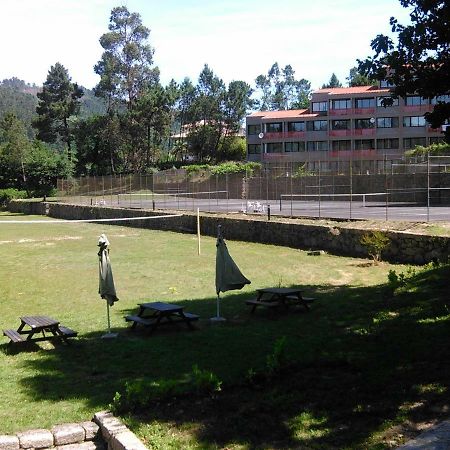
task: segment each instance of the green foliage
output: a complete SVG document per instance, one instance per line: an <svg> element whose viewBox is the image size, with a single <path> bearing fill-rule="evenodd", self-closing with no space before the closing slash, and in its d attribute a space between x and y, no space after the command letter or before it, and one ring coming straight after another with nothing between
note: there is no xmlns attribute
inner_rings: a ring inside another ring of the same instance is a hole
<svg viewBox="0 0 450 450"><path fill-rule="evenodd" d="M316 175L311 171L307 169L307 165L306 163L302 165L299 165L295 171L293 173L293 178L299 178L307 176L312 176Z"/></svg>
<svg viewBox="0 0 450 450"><path fill-rule="evenodd" d="M349 87L364 86L372 85L376 85L378 84L377 80L369 77L362 73L358 70L358 67L354 67L350 69L349 75L346 79L348 82Z"/></svg>
<svg viewBox="0 0 450 450"><path fill-rule="evenodd" d="M289 360L286 351L286 337L284 336L276 340L272 353L269 354L266 359L266 367L268 375L274 375L278 373L287 367Z"/></svg>
<svg viewBox="0 0 450 450"><path fill-rule="evenodd" d="M404 97L409 94L414 93L425 98L431 98L448 95L450 91L450 61L448 57L450 36L448 21L450 14L450 3L445 0L426 2L419 0L400 0L404 7L410 8L410 25L399 24L397 19L391 17L390 22L392 31L396 36L377 35L370 45L375 54L363 61L358 61L360 71L369 76L380 80L385 79L393 86L393 91L395 95ZM433 112L424 114L427 120L434 129L450 120L450 103L445 98L434 105ZM450 138L450 127L446 133L447 142Z"/></svg>
<svg viewBox="0 0 450 450"><path fill-rule="evenodd" d="M360 242L367 250L368 254L372 257L375 263L378 263L381 259L381 255L382 251L386 249L390 242L390 239L381 231L376 230L369 233L366 233L361 237Z"/></svg>
<svg viewBox="0 0 450 450"><path fill-rule="evenodd" d="M209 371L200 369L198 365L194 365L191 372L186 378L181 380L169 379L162 379L155 381L147 379L140 379L131 381L125 383L124 393L116 392L110 405L113 412L120 414L144 410L149 407L152 402L168 400L175 397L193 394L200 396L210 395L221 390L222 382L216 375Z"/></svg>
<svg viewBox="0 0 450 450"><path fill-rule="evenodd" d="M337 88L342 87L342 84L334 73L333 72L328 83L322 85L322 89L327 88Z"/></svg>
<svg viewBox="0 0 450 450"><path fill-rule="evenodd" d="M449 155L450 153L450 144L443 142L441 143L435 143L428 146L417 146L413 149L409 150L405 152L405 156L410 157L423 156L428 155L432 156Z"/></svg>
<svg viewBox="0 0 450 450"><path fill-rule="evenodd" d="M246 140L241 137L237 136L227 136L222 139L219 145L218 152L218 158L222 160L227 160L240 161L245 160L246 156Z"/></svg>
<svg viewBox="0 0 450 450"><path fill-rule="evenodd" d="M229 162L225 162L215 166L206 164L194 164L186 166L181 166L182 169L186 170L188 176L191 175L201 173L208 173L211 175L222 175L240 173L246 173L249 177L253 175L255 171L260 170L262 166L260 163L254 162L241 162L231 161Z"/></svg>
<svg viewBox="0 0 450 450"><path fill-rule="evenodd" d="M39 100L36 110L38 117L34 120L33 124L37 130L37 138L48 143L57 143L61 142L67 146L70 154L72 149L71 147L72 137L72 124L69 119L79 113L80 107L80 99L83 95L83 91L76 83L72 83L67 69L61 64L57 62L54 66L51 66L41 92L37 93Z"/></svg>
<svg viewBox="0 0 450 450"><path fill-rule="evenodd" d="M311 91L311 83L305 79L295 80L295 72L291 66L287 65L281 69L276 61L269 70L266 76L262 74L257 77L255 81L257 90L260 94L260 99L257 103L258 109L262 111L267 110L280 110L309 108L309 98Z"/></svg>
<svg viewBox="0 0 450 450"><path fill-rule="evenodd" d="M6 207L11 200L16 199L22 199L27 198L27 192L12 188L9 188L5 189L0 189L0 207Z"/></svg>

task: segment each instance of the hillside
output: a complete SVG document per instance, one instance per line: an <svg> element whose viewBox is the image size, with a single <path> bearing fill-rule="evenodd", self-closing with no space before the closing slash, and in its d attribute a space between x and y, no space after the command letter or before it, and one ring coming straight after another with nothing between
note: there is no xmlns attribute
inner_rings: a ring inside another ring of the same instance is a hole
<svg viewBox="0 0 450 450"><path fill-rule="evenodd" d="M34 130L31 124L36 114L36 107L38 103L37 93L42 89L34 84L29 84L24 81L14 77L13 78L4 80L0 82L0 119L6 112L12 112L23 121L25 125L30 138L34 137ZM92 115L101 114L105 113L105 105L103 101L95 96L92 90L87 89L83 87L84 95L81 100L80 117L88 117Z"/></svg>

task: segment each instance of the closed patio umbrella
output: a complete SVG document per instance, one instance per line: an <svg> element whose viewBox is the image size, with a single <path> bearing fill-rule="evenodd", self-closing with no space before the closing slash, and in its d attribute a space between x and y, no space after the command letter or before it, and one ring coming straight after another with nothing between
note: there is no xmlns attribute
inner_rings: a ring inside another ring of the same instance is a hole
<svg viewBox="0 0 450 450"><path fill-rule="evenodd" d="M216 279L215 279L217 298L217 315L210 320L221 321L226 320L220 316L219 304L220 300L220 292L223 292L231 290L241 289L247 284L251 283L242 273L230 255L226 244L221 233L221 227L219 224L218 229L218 235L216 245Z"/></svg>
<svg viewBox="0 0 450 450"><path fill-rule="evenodd" d="M99 264L99 293L101 297L106 300L107 308L108 333L107 337L112 337L115 335L110 332L110 316L109 307L119 300L116 293L112 271L109 255L109 246L110 244L105 234L101 234L98 241L99 251L98 250Z"/></svg>

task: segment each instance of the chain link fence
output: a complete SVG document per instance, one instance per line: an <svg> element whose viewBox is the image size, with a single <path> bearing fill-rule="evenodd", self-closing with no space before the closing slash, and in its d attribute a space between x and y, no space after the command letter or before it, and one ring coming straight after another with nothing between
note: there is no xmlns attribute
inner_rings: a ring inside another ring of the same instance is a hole
<svg viewBox="0 0 450 450"><path fill-rule="evenodd" d="M420 160L393 162L374 173L355 171L350 161L345 167L342 163L338 172L323 171L320 163L314 172L306 172L300 164L272 164L251 173L213 174L207 171L189 172L183 169L174 169L147 175L138 174L84 177L58 180L58 193L60 201L84 205L132 208L181 210L210 212L260 214L309 217L351 219L391 219L425 221L434 220L450 220L450 157L431 157Z"/></svg>

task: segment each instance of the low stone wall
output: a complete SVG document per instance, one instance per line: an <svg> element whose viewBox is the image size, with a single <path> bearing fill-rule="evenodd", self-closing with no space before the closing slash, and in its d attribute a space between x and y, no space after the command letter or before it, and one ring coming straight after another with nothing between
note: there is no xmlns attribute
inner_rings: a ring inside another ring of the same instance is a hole
<svg viewBox="0 0 450 450"><path fill-rule="evenodd" d="M79 423L69 423L55 426L50 429L36 429L18 433L14 435L0 435L0 450L42 450L46 449L73 450L147 450L147 448L123 423L110 412L106 411L95 413L93 420Z"/></svg>
<svg viewBox="0 0 450 450"><path fill-rule="evenodd" d="M221 224L226 238L236 240L286 246L306 250L323 250L333 254L358 257L367 257L367 251L360 243L361 236L369 231L366 229L350 228L337 221L330 224L306 224L298 220L277 218L270 221L261 216L229 215L219 215L204 213L201 217L201 231L202 235L217 236L217 226ZM383 254L383 260L414 264L422 264L432 261L447 261L450 250L450 238L394 231L383 231L390 239L390 244ZM70 220L95 219L103 219L158 216L170 214L166 211L150 211L119 208L75 205L55 203L41 203L18 200L10 203L9 209L13 212L22 212L28 214L46 214L50 217ZM196 213L184 212L179 216L162 219L108 222L110 224L179 232L196 233Z"/></svg>

